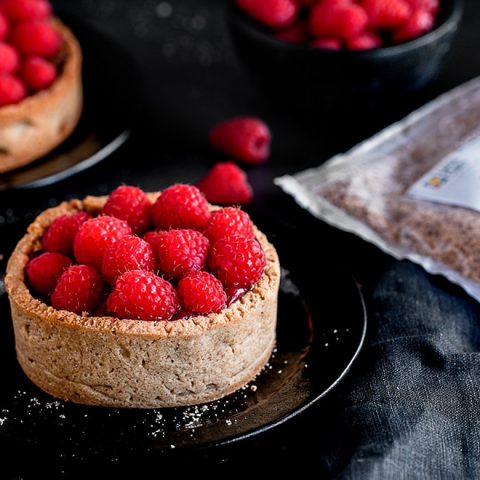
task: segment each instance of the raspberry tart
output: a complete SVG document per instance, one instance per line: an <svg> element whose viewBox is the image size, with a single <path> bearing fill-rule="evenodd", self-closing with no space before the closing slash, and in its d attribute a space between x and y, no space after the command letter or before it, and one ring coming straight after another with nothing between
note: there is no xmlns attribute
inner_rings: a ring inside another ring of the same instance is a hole
<svg viewBox="0 0 480 480"><path fill-rule="evenodd" d="M47 0L1 0L0 5L0 174L28 164L46 154L57 146L69 136L78 123L82 109L83 100L81 74L82 56L80 46L71 31L56 18L52 16L51 7Z"/></svg>
<svg viewBox="0 0 480 480"><path fill-rule="evenodd" d="M275 249L254 225L246 213L236 207L220 208L209 205L199 190L192 185L174 185L158 194L146 194L136 187L120 186L108 197L93 197L65 202L40 214L17 245L8 263L5 282L11 305L18 361L26 374L37 386L56 397L82 404L111 407L152 408L193 405L218 399L244 386L262 370L274 348L280 268Z"/></svg>

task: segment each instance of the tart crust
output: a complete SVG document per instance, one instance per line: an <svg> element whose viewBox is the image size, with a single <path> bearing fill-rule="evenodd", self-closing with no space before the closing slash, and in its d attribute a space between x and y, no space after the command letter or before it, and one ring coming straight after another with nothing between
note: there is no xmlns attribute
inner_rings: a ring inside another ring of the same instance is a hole
<svg viewBox="0 0 480 480"><path fill-rule="evenodd" d="M83 99L81 72L82 56L80 47L76 39L70 30L58 20L54 21L64 40L63 53L65 60L60 73L58 77L50 87L26 98L18 104L4 106L0 108L0 174L28 164L46 154L65 140L72 132L78 123L82 111Z"/></svg>
<svg viewBox="0 0 480 480"><path fill-rule="evenodd" d="M264 235L256 229L256 235L266 253L267 263L265 271L255 287L227 308L218 313L171 321L120 320L110 317L83 317L70 312L57 310L33 297L25 283L24 269L30 255L41 249L40 238L53 220L60 215L83 210L96 215L108 197L87 197L84 201L72 200L40 214L17 245L8 263L5 282L10 301L18 361L25 373L38 387L59 398L83 404L111 407L152 408L193 405L214 400L234 392L253 379L266 364L274 347L280 270L277 253Z"/></svg>

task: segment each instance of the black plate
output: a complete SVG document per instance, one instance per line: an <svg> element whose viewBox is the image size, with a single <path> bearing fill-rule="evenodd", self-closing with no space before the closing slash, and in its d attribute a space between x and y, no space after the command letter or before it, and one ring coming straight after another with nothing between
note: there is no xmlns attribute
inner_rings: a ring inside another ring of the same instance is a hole
<svg viewBox="0 0 480 480"><path fill-rule="evenodd" d="M217 445L244 438L273 427L298 414L329 392L345 374L357 356L364 340L366 329L366 315L361 294L353 278L338 267L331 265L326 254L319 253L312 255L314 245L299 239L295 232L283 230L277 224L271 232L266 225L261 224L277 247L283 268L279 305L277 349L265 370L246 388L222 400L195 407L155 410L113 410L81 406L55 400L32 385L20 369L15 358L9 308L5 294L0 300L0 316L4 321L0 322L0 363L3 373L0 394L0 449L21 452L41 452L42 458L48 454L67 463L71 461L84 461L100 454L102 458L119 458L124 454L156 450L161 451L203 445Z"/></svg>
<svg viewBox="0 0 480 480"><path fill-rule="evenodd" d="M130 131L133 106L127 102L124 92L131 89L133 73L135 69L129 57L115 43L77 19L61 15L62 19L73 31L82 45L83 59L84 109L79 124L70 137L52 152L31 164L6 174L0 174L0 191L18 189L28 189L42 187L59 181L89 168L106 158L123 144L130 135Z"/></svg>

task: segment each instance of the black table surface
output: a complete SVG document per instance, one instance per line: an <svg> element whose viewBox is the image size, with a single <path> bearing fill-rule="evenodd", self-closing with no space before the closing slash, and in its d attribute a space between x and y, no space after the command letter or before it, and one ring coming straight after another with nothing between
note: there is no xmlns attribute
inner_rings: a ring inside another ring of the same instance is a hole
<svg viewBox="0 0 480 480"><path fill-rule="evenodd" d="M386 102L380 110L332 121L330 113L322 112L321 105L309 113L294 111L278 102L272 103L257 90L252 80L239 64L232 49L224 16L225 0L58 0L53 2L55 7L66 14L76 16L114 40L131 55L137 67L139 80L124 95L138 105L131 123L134 127L131 140L101 165L54 186L39 190L1 194L0 199L0 252L6 256L22 230L35 213L68 197L81 197L87 194L105 194L120 183L136 184L147 190L157 190L175 182L196 182L219 157L209 149L207 138L209 128L218 121L236 115L253 114L264 118L273 131L273 153L267 165L247 170L256 198L248 210L261 227L262 219L271 216L290 222L318 237L318 248L329 252L350 269L363 286L367 299L369 290L392 260L371 246L350 235L339 232L314 219L272 184L274 177L318 165L333 155L346 150L440 94L480 73L480 58L478 54L480 6L479 0L466 0L464 18L453 53L445 69L435 82L420 92ZM306 412L274 430L235 444L189 454L193 465L205 465L228 469L245 468L245 460L267 464L294 459L299 465L314 466L322 454L322 445L329 441L322 434L335 428L329 421L329 405L336 400L334 392ZM125 469L120 459L108 468ZM144 458L142 465L154 464L159 460ZM118 98L118 109L122 109L124 99ZM315 444L308 440L312 435L319 438ZM445 288L457 290L445 281ZM173 452L168 458L177 461ZM348 389L348 376L344 382Z"/></svg>

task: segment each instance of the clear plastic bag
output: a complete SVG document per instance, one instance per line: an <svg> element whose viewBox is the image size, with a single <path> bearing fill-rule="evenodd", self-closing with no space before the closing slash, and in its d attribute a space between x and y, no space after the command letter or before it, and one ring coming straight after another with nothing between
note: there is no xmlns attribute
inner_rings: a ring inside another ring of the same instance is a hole
<svg viewBox="0 0 480 480"><path fill-rule="evenodd" d="M379 247L398 259L408 259L420 265L433 274L441 274L459 285L480 302L480 213L470 209L416 199L406 193L417 180L444 158L469 141L480 136L480 78L469 82L442 96L344 154L338 155L319 167L277 179L276 183L293 196L299 204L319 218L336 227L355 234Z"/></svg>

